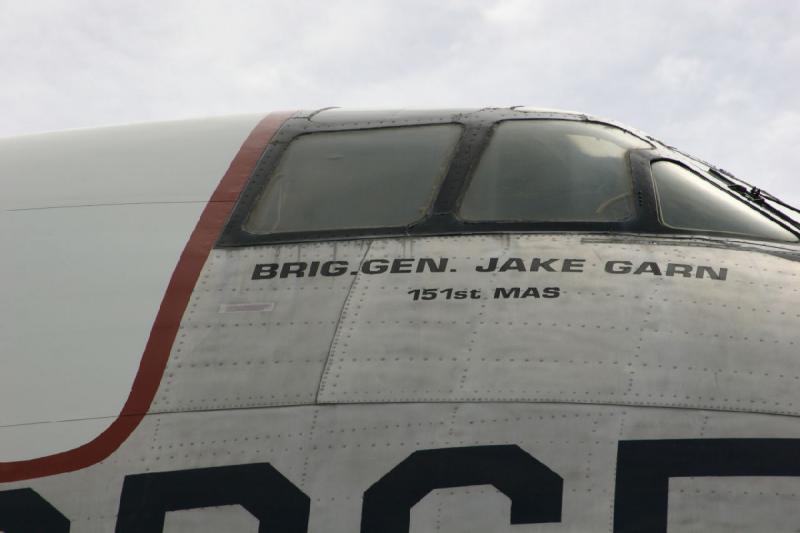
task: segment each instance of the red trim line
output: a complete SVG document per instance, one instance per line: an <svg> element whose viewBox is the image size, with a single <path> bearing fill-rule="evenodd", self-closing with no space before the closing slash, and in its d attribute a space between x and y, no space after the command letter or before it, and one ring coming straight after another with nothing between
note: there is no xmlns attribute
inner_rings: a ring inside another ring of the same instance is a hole
<svg viewBox="0 0 800 533"><path fill-rule="evenodd" d="M167 288L153 326L128 398L118 417L106 430L91 441L75 449L36 459L0 463L0 482L8 482L53 475L85 468L104 460L128 438L145 416L157 391L185 310L205 262L221 232L240 193L269 142L280 127L293 113L283 112L269 114L257 124L243 144L206 206L180 257Z"/></svg>

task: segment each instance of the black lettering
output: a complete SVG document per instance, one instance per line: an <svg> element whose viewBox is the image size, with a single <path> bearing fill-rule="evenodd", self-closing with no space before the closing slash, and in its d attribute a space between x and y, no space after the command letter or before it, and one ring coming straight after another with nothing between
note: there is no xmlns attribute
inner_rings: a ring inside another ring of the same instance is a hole
<svg viewBox="0 0 800 533"><path fill-rule="evenodd" d="M667 533L668 491L669 479L673 477L742 476L800 476L800 439L681 439L677 440L642 440L620 441L618 445L617 466L614 512L614 533L631 533L636 532Z"/></svg>
<svg viewBox="0 0 800 533"><path fill-rule="evenodd" d="M643 262L634 272L635 275L639 275L643 273L650 273L654 275L658 275L658 276L662 275L661 271L659 267L656 263L652 262Z"/></svg>
<svg viewBox="0 0 800 533"><path fill-rule="evenodd" d="M411 508L434 489L487 484L491 484L511 499L511 524L528 524L561 522L563 478L516 445L496 445L426 450L414 452L366 491L363 498L361 533L407 533L409 529Z"/></svg>
<svg viewBox="0 0 800 533"><path fill-rule="evenodd" d="M615 274L621 274L630 273L632 269L632 263L628 261L608 261L605 265L605 272Z"/></svg>
<svg viewBox="0 0 800 533"><path fill-rule="evenodd" d="M361 272L367 274L378 274L383 273L387 271L389 267L389 261L384 259L373 259L371 260L364 261L361 267Z"/></svg>
<svg viewBox="0 0 800 533"><path fill-rule="evenodd" d="M484 266L477 265L474 269L479 272L492 272L496 270L498 262L498 258L492 256L489 260L488 265Z"/></svg>
<svg viewBox="0 0 800 533"><path fill-rule="evenodd" d="M403 258L399 259L395 259L392 263L391 269L390 273L411 273L414 260L407 258Z"/></svg>
<svg viewBox="0 0 800 533"><path fill-rule="evenodd" d="M416 268L416 272L419 273L424 272L426 268L431 272L438 273L445 272L447 267L448 259L446 258L440 258L437 264L432 258L421 258L418 263Z"/></svg>
<svg viewBox="0 0 800 533"><path fill-rule="evenodd" d="M666 270L666 276L671 276L680 275L684 277L691 277L691 275L693 268L691 265L681 264L668 263Z"/></svg>
<svg viewBox="0 0 800 533"><path fill-rule="evenodd" d="M309 277L313 277L317 275L319 269L320 263L319 261L312 261L309 266L308 278Z"/></svg>
<svg viewBox="0 0 800 533"><path fill-rule="evenodd" d="M265 463L132 475L126 477L123 485L115 533L162 533L166 513L172 511L239 504L259 520L259 533L276 532L303 533L307 531L310 499L272 466Z"/></svg>
<svg viewBox="0 0 800 533"><path fill-rule="evenodd" d="M504 272L510 270L525 272L526 270L525 266L521 258L511 258L506 260L503 265L499 268L499 272Z"/></svg>
<svg viewBox="0 0 800 533"><path fill-rule="evenodd" d="M543 261L539 258L533 258L531 264L530 270L533 272L538 272L540 269L551 272L555 272L555 270L551 265L558 260L554 258Z"/></svg>
<svg viewBox="0 0 800 533"><path fill-rule="evenodd" d="M322 264L321 273L324 276L338 276L342 275L346 273L348 269L348 262L344 261L328 261Z"/></svg>
<svg viewBox="0 0 800 533"><path fill-rule="evenodd" d="M433 300L437 298L438 294L438 293L437 289L433 288L422 289L422 297L421 295L422 300Z"/></svg>
<svg viewBox="0 0 800 533"><path fill-rule="evenodd" d="M304 262L287 262L282 265L280 274L280 278L286 278L291 275L295 275L297 277L303 277L308 265Z"/></svg>
<svg viewBox="0 0 800 533"><path fill-rule="evenodd" d="M7 533L27 533L31 532L54 533L68 533L70 529L70 521L54 507L32 489L26 488L0 492L0 531Z"/></svg>
<svg viewBox="0 0 800 533"><path fill-rule="evenodd" d="M496 287L494 294L494 298L498 299L519 298L521 290L517 287L508 288Z"/></svg>
<svg viewBox="0 0 800 533"><path fill-rule="evenodd" d="M253 272L251 278L252 280L269 279L273 278L277 275L278 265L274 263L268 264L256 264Z"/></svg>
<svg viewBox="0 0 800 533"><path fill-rule="evenodd" d="M526 298L530 297L539 298L540 296L538 289L535 287L528 287L525 291L521 296L522 298Z"/></svg>
<svg viewBox="0 0 800 533"><path fill-rule="evenodd" d="M719 280L724 281L727 277L727 273L728 269L723 267L719 268L719 272L715 272L712 267L704 266L697 266L696 277L702 279L706 273L708 274L710 279L715 280Z"/></svg>
<svg viewBox="0 0 800 533"><path fill-rule="evenodd" d="M587 261L584 259L564 259L562 267L562 272L583 272L584 264Z"/></svg>
<svg viewBox="0 0 800 533"><path fill-rule="evenodd" d="M560 295L560 288L558 287L548 287L543 290L543 297L546 298L558 298Z"/></svg>

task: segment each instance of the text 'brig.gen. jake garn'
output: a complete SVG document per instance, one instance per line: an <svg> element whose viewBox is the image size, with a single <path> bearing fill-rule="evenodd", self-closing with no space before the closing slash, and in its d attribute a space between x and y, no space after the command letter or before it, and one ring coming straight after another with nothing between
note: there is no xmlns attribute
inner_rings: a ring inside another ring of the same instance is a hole
<svg viewBox="0 0 800 533"><path fill-rule="evenodd" d="M728 268L670 262L611 260L595 264L581 258L551 258L489 257L467 268L477 273L554 273L577 274L596 270L611 275L641 275L683 278L692 278L725 281L728 275ZM433 258L422 258L368 259L354 265L345 260L315 261L298 261L278 263L261 263L254 265L251 280L264 280L278 278L355 275L408 274L438 274L459 272L452 265L452 261L447 257Z"/></svg>

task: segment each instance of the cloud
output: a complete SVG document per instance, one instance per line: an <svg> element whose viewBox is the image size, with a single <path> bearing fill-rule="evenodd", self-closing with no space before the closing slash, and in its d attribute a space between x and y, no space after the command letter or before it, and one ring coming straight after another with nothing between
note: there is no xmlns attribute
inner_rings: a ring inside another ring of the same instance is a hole
<svg viewBox="0 0 800 533"><path fill-rule="evenodd" d="M39 0L38 2L0 2L0 64L4 82L0 86L0 136L115 123L289 108L312 108L326 106L469 106L524 104L582 110L628 123L684 148L800 202L800 188L792 171L798 164L800 53L800 4L792 2L720 1L591 2L587 0L531 1L354 1L177 1L168 3Z"/></svg>

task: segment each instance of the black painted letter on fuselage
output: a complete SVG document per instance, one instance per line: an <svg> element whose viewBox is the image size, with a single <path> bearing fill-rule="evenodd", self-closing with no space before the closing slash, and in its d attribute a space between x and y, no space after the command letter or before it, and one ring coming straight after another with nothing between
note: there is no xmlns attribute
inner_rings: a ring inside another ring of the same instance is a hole
<svg viewBox="0 0 800 533"><path fill-rule="evenodd" d="M68 533L70 529L70 521L54 507L32 489L26 488L0 492L0 531L7 533Z"/></svg>
<svg viewBox="0 0 800 533"><path fill-rule="evenodd" d="M133 475L127 476L124 481L117 524L115 533L162 533L166 512L215 506L240 505L259 520L259 533L306 533L308 523L310 499L272 466L266 463L251 464Z"/></svg>
<svg viewBox="0 0 800 533"><path fill-rule="evenodd" d="M561 522L563 478L516 445L496 445L424 450L413 453L372 486L364 493L361 528L361 533L408 533L410 524L410 512L412 507L434 489L490 484L511 499L511 524L527 524Z"/></svg>
<svg viewBox="0 0 800 533"><path fill-rule="evenodd" d="M742 476L800 476L800 439L678 439L674 440L642 440L620 441L618 447L614 520L614 533L667 533L669 479L673 477Z"/></svg>

